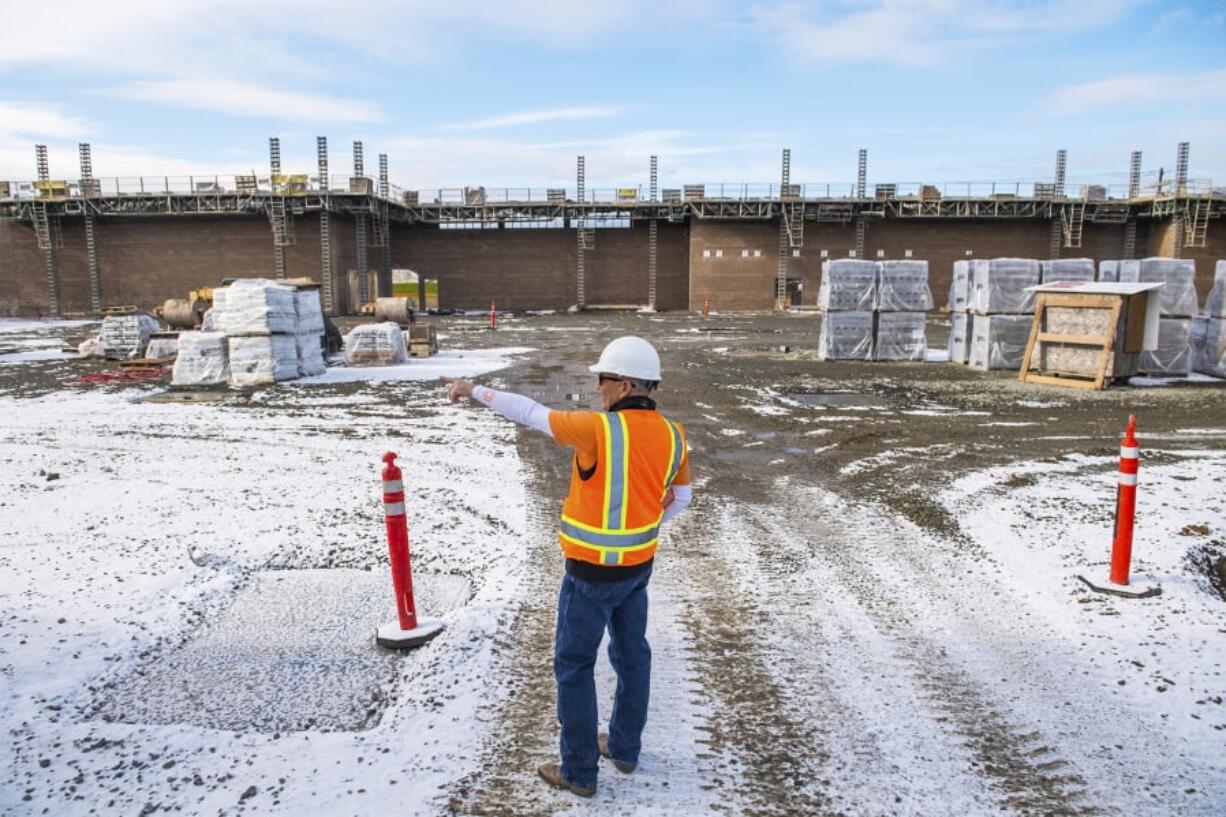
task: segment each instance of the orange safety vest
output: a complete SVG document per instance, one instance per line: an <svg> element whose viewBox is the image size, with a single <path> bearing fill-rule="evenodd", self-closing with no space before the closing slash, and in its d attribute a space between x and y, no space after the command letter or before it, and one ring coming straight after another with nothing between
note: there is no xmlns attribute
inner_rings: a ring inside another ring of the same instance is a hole
<svg viewBox="0 0 1226 817"><path fill-rule="evenodd" d="M686 440L683 428L652 409L597 413L597 454L595 472L586 481L580 478L576 459L569 493L563 507L558 539L566 557L605 566L629 566L643 563L653 558L657 546L664 499L686 455Z"/></svg>

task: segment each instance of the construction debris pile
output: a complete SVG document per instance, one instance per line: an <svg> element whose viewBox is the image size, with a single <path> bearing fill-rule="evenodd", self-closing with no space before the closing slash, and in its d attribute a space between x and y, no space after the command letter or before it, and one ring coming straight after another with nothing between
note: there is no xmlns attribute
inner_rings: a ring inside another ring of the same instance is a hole
<svg viewBox="0 0 1226 817"><path fill-rule="evenodd" d="M317 289L312 286L288 286L262 279L240 279L227 287L214 289L213 307L205 316L202 332L181 332L173 380L174 385L210 385L255 386L319 374L325 370L323 351L324 320Z"/></svg>
<svg viewBox="0 0 1226 817"><path fill-rule="evenodd" d="M818 296L818 304L824 313L818 343L818 358L825 360L923 361L927 346L925 313L934 306L928 280L928 262L921 260L908 260L873 262L855 259L837 259L823 263L823 274Z"/></svg>

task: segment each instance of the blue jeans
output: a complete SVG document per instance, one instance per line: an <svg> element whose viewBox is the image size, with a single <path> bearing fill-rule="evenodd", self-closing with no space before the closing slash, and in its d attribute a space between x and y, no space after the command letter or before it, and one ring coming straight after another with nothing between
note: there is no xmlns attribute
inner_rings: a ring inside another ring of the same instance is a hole
<svg viewBox="0 0 1226 817"><path fill-rule="evenodd" d="M609 726L609 749L613 757L627 763L638 763L642 732L646 722L650 689L651 651L645 636L648 606L647 586L651 573L651 569L630 579L610 582L589 582L566 573L560 587L553 670L556 678L562 776L577 786L596 787L599 754L597 742L597 704L593 670L605 628L611 634L607 653L618 680Z"/></svg>

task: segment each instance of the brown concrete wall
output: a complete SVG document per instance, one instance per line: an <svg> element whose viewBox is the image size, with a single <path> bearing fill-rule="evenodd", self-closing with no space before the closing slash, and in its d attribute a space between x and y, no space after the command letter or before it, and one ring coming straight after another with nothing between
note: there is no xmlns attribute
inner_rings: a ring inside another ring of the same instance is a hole
<svg viewBox="0 0 1226 817"><path fill-rule="evenodd" d="M42 253L38 249L32 225L0 220L0 316L35 316L47 313L49 300Z"/></svg>
<svg viewBox="0 0 1226 817"><path fill-rule="evenodd" d="M1196 264L1196 281L1199 298L1202 306L1212 286L1217 259L1226 259L1226 225L1211 221L1206 234L1206 246L1202 248L1179 247L1180 257L1194 260ZM1182 240L1173 218L1144 223L1146 229L1138 231L1137 250L1139 257L1160 256L1172 256L1177 242Z"/></svg>
<svg viewBox="0 0 1226 817"><path fill-rule="evenodd" d="M576 233L571 228L447 230L424 226L393 225L392 240L394 265L411 269L424 277L439 279L439 306L446 309L486 309L494 299L500 309L566 309L577 302L576 261ZM590 304L647 304L648 226L643 224L628 228L597 229L595 247L585 253L586 302ZM687 227L660 223L657 242L657 304L660 309L685 308Z"/></svg>

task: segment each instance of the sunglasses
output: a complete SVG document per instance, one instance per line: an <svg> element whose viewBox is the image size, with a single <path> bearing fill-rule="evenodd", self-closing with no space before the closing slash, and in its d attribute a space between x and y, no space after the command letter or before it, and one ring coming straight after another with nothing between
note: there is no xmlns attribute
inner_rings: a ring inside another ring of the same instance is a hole
<svg viewBox="0 0 1226 817"><path fill-rule="evenodd" d="M598 384L603 385L607 382L629 382L627 378L620 377L606 374L598 374Z"/></svg>

